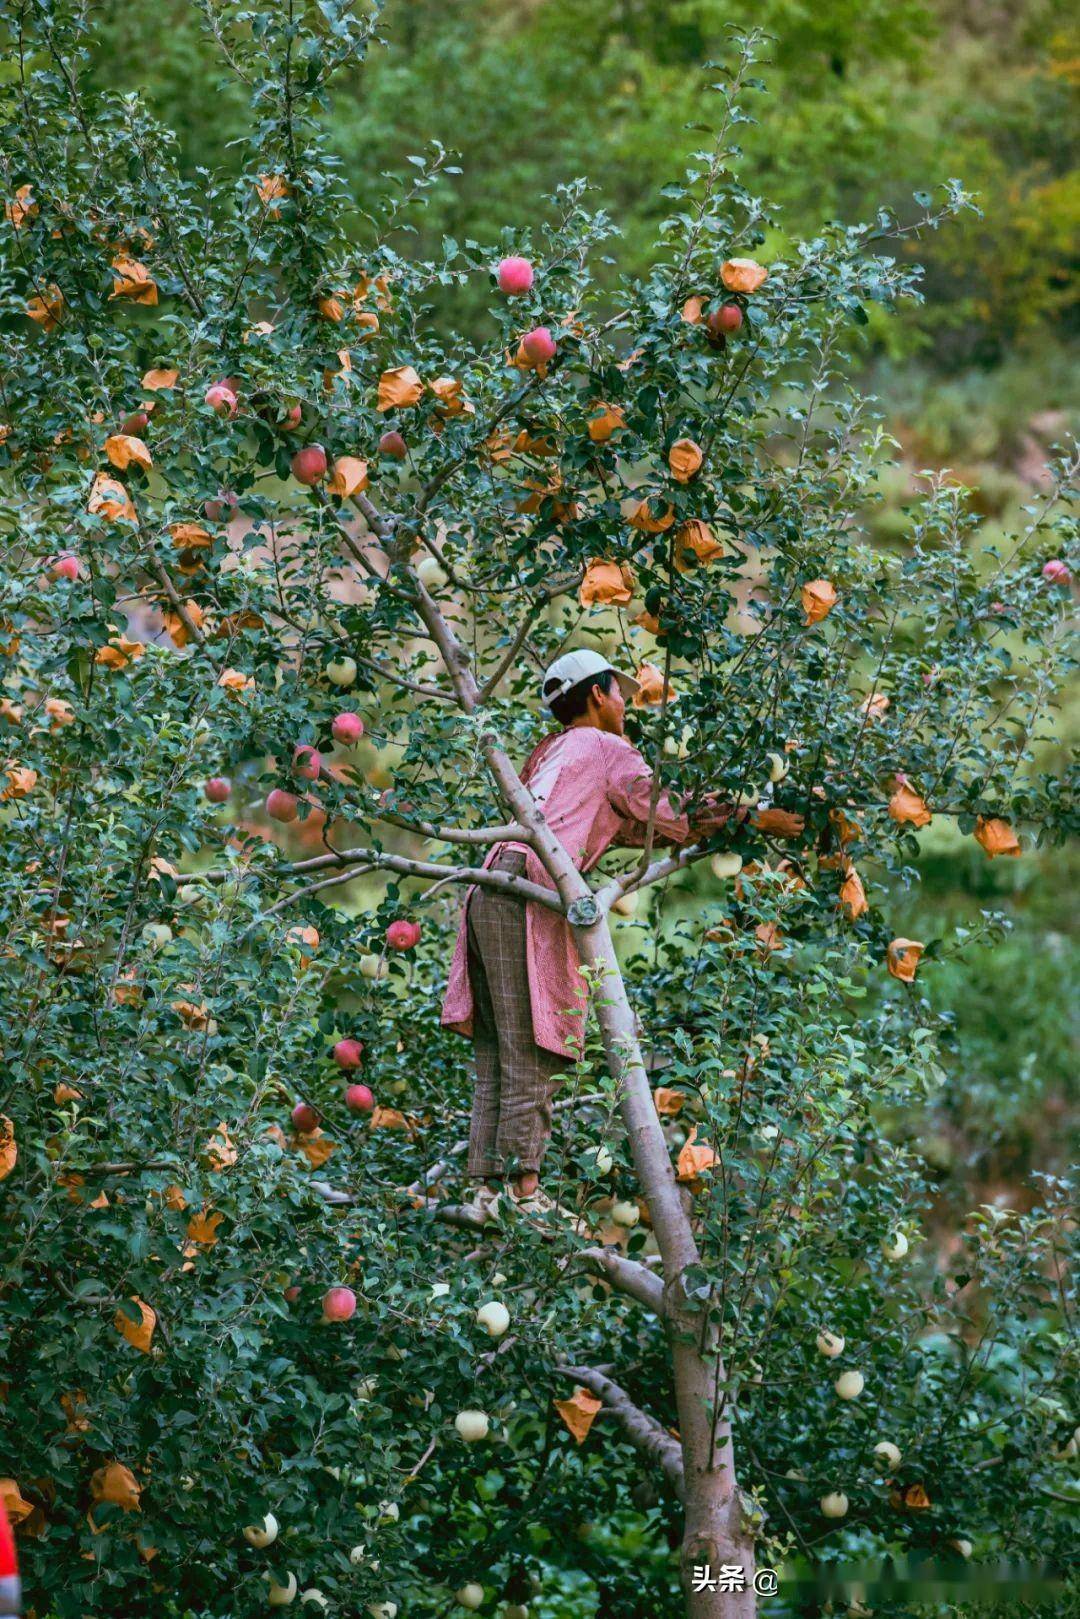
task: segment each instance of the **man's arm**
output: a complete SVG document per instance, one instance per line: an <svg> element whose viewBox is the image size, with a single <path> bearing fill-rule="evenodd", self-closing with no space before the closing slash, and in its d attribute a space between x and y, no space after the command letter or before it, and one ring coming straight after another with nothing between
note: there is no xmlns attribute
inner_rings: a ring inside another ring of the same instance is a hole
<svg viewBox="0 0 1080 1619"><path fill-rule="evenodd" d="M614 842L624 847L644 847L653 801L654 777L642 755L629 744L611 747L608 763L607 798L623 823ZM693 838L694 830L688 817L677 810L666 791L660 791L653 814L653 843L658 846L681 845Z"/></svg>

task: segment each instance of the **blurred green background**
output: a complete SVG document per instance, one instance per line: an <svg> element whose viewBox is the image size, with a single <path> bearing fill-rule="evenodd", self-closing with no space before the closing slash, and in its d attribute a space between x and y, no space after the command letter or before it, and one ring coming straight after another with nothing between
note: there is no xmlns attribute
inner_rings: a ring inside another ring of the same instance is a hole
<svg viewBox="0 0 1080 1619"><path fill-rule="evenodd" d="M901 458L869 520L882 545L900 545L919 469L949 467L973 488L982 545L1015 525L1042 485L1045 454L1076 424L1077 246L1080 241L1080 185L1075 167L1080 26L1068 0L758 0L389 0L367 68L339 85L327 118L357 206L369 209L432 138L452 149L463 170L412 217L420 252L446 234L496 249L547 216L555 186L584 174L620 228L619 270L644 269L655 222L669 207L658 192L702 141L694 130L708 61L724 61L730 27L760 26L773 36L759 123L742 130L744 182L782 207L784 226L757 255L767 260L791 236L811 236L823 219L863 220L885 205L913 218L912 194L955 175L977 196L982 213L902 248L926 266L926 302L868 330L861 362L869 391L879 394ZM905 932L928 941L956 926L977 928L985 910L1005 912L1011 929L924 974L934 1010L945 1015L950 1083L936 1107L895 1126L918 1144L940 1179L942 1225L982 1201L1029 1206L1031 1171L1063 1168L1076 1118L1076 949L1069 932L1076 858L1053 848L990 864L971 839L936 824L924 834L919 885L895 899ZM179 140L185 169L236 165L247 99L226 81L191 0L133 9L107 0L96 22L97 74L104 85L140 89ZM1044 762L1063 765L1080 713L1076 700L1053 713ZM444 316L466 331L480 312L460 294Z"/></svg>

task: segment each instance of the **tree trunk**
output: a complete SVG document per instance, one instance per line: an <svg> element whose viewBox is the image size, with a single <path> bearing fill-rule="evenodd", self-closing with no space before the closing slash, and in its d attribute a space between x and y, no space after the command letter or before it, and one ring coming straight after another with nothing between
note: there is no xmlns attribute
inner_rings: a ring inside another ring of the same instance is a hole
<svg viewBox="0 0 1080 1619"><path fill-rule="evenodd" d="M602 972L596 1010L610 1073L614 1081L637 1175L646 1199L664 1270L663 1316L670 1347L683 1467L685 1520L680 1568L689 1619L751 1619L756 1612L753 1539L743 1518L735 1474L729 1415L716 1412L716 1388L726 1379L722 1359L707 1337L701 1313L686 1303L683 1280L687 1268L700 1262L697 1247L653 1099L607 918L568 853L553 832L492 731L481 735L481 749L500 793L526 831L565 905L583 965ZM402 551L401 560L410 574L420 615L440 650L464 712L474 714L481 700L468 655ZM724 1563L741 1573L744 1591L692 1590L695 1566L717 1578ZM362 494L356 503L384 538L394 531Z"/></svg>
<svg viewBox="0 0 1080 1619"><path fill-rule="evenodd" d="M583 963L605 973L595 1007L611 1074L619 1086L620 1107L638 1177L645 1195L662 1260L665 1280L665 1311L683 1459L685 1523L679 1564L689 1619L751 1619L756 1612L754 1541L743 1517L737 1485L729 1417L716 1415L717 1386L726 1380L719 1353L705 1343L701 1315L687 1307L683 1292L683 1273L700 1259L643 1063L633 1016L606 917L574 930ZM741 1572L745 1590L693 1590L695 1569L707 1568L712 1579L718 1578L723 1567Z"/></svg>

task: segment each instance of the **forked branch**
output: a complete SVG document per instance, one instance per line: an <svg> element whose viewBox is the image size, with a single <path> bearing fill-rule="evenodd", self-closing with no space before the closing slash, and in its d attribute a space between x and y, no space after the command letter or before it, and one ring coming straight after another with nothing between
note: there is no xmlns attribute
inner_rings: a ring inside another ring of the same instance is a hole
<svg viewBox="0 0 1080 1619"><path fill-rule="evenodd" d="M660 1423L637 1406L623 1389L605 1374L594 1368L564 1364L557 1369L563 1375L589 1390L602 1400L604 1408L614 1416L623 1433L641 1453L660 1467L681 1501L684 1496L685 1484L681 1444Z"/></svg>

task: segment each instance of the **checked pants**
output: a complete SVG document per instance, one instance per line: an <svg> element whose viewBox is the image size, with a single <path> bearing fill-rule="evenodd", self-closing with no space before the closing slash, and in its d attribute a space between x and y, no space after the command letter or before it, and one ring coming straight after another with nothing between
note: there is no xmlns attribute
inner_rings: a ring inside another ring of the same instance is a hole
<svg viewBox="0 0 1080 1619"><path fill-rule="evenodd" d="M534 1041L527 962L525 902L510 894L479 886L469 900L467 919L467 962L474 1003L473 1034L476 1074L468 1150L468 1174L491 1179L539 1169L551 1136L553 1099L568 1060L536 1045ZM496 856L491 868L524 875L527 859L521 851L505 850Z"/></svg>

